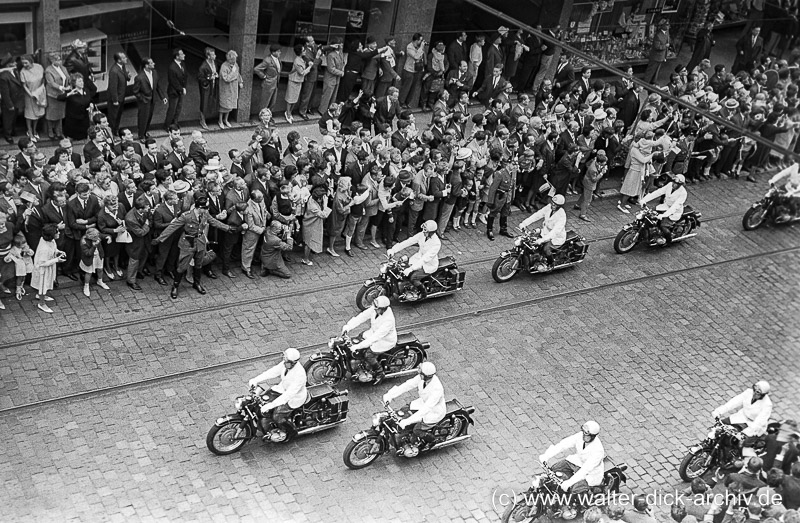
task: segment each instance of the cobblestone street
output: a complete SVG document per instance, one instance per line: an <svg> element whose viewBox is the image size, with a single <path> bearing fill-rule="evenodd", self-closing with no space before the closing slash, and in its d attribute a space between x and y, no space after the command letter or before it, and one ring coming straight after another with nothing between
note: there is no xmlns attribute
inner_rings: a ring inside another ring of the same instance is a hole
<svg viewBox="0 0 800 523"><path fill-rule="evenodd" d="M299 439L283 448L254 442L237 455L216 458L205 447L205 434L217 417L232 411L233 398L245 392L247 381L278 359L251 359L293 345L308 349L326 341L355 311L354 298L359 282L377 272L379 251L367 252L349 263L321 256L311 269L293 263L294 280L216 280L203 298L187 288L176 303L149 279L139 299L118 284L86 301L73 286L56 294L58 313L46 318L12 303L4 318L14 318L0 348L2 423L16 435L0 459L5 521L398 521L498 521L501 508L496 493L527 487L539 453L591 417L603 425L602 438L609 456L630 466L629 490L639 492L678 486L677 466L686 449L706 432L714 408L761 377L773 383L774 418L797 418L797 358L800 353L797 227L744 233L739 222L746 205L758 197L762 187L731 181L691 187L690 203L708 218L696 238L664 250L638 250L626 256L614 255L610 239L627 219L608 200L598 202L594 224L569 224L593 242L585 264L541 279L522 276L502 286L491 281L492 259L509 241L487 242L481 230L448 235L442 254L454 254L468 272L465 291L453 297L394 309L401 332L410 330L432 344L431 359L436 363L448 397L476 407L472 440L412 461L385 456L364 471L349 471L340 456L351 435L367 426L390 382L375 389L350 385L349 421L338 428ZM138 382L173 374L177 376L149 383ZM191 371L229 362L221 369ZM50 403L25 407L28 403L50 399ZM78 392L84 397L59 399Z"/></svg>

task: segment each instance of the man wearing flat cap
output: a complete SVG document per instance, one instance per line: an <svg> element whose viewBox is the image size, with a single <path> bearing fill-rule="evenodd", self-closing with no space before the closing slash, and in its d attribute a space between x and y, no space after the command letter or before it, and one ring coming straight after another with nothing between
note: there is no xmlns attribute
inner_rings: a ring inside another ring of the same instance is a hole
<svg viewBox="0 0 800 523"><path fill-rule="evenodd" d="M654 36L650 52L648 64L643 80L649 83L656 83L661 66L667 61L667 54L670 42L669 27L669 21L665 18L661 18L657 25L657 30Z"/></svg>

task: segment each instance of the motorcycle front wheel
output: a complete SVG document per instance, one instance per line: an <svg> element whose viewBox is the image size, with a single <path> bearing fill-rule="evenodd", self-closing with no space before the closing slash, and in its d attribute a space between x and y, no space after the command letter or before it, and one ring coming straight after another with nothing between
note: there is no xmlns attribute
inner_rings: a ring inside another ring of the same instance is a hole
<svg viewBox="0 0 800 523"><path fill-rule="evenodd" d="M340 366L330 359L321 359L314 361L309 361L304 364L307 377L307 384L310 386L323 384L327 384L333 386L338 385L344 377Z"/></svg>
<svg viewBox="0 0 800 523"><path fill-rule="evenodd" d="M531 522L536 520L540 515L539 507L529 507L524 499L510 505L505 509L501 519L502 523L507 523L523 521L527 521Z"/></svg>
<svg viewBox="0 0 800 523"><path fill-rule="evenodd" d="M762 226L766 221L767 211L761 204L758 205L747 210L742 220L742 225L744 230L749 231L754 230Z"/></svg>
<svg viewBox="0 0 800 523"><path fill-rule="evenodd" d="M495 281L499 283L503 283L509 281L517 275L521 264L520 258L516 256L509 256L504 258L500 257L495 261L492 270L492 276Z"/></svg>
<svg viewBox="0 0 800 523"><path fill-rule="evenodd" d="M682 461L679 467L679 474L682 480L686 482L690 482L694 479L703 475L711 468L712 464L709 453L706 449L701 449L695 452L689 452Z"/></svg>
<svg viewBox="0 0 800 523"><path fill-rule="evenodd" d="M363 311L370 307L375 299L380 296L386 294L383 285L379 284L374 284L369 286L362 286L359 290L356 297L356 303L358 308Z"/></svg>
<svg viewBox="0 0 800 523"><path fill-rule="evenodd" d="M214 425L209 431L207 435L206 442L208 448L212 453L222 456L231 454L240 450L251 437L251 427L246 425L244 428L240 429L241 421L236 421L232 420L220 426Z"/></svg>
<svg viewBox="0 0 800 523"><path fill-rule="evenodd" d="M634 229L622 229L615 238L613 245L615 250L618 254L624 254L630 252L637 244L637 231Z"/></svg>
<svg viewBox="0 0 800 523"><path fill-rule="evenodd" d="M368 453L377 439L377 436L369 436L357 442L352 440L346 446L343 453L343 460L345 465L349 468L355 470L367 467L375 461L381 455Z"/></svg>

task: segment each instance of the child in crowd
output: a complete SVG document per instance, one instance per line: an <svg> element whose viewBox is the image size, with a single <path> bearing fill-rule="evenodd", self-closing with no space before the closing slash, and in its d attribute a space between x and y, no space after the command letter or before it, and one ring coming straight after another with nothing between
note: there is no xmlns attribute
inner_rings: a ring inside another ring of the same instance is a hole
<svg viewBox="0 0 800 523"><path fill-rule="evenodd" d="M13 244L8 255L4 258L6 263L14 263L15 267L16 287L16 299L21 300L26 293L24 289L24 282L27 275L32 273L34 269L33 259L34 251L29 247L23 234L18 232L14 238Z"/></svg>
<svg viewBox="0 0 800 523"><path fill-rule="evenodd" d="M95 228L88 228L80 242L81 254L80 268L85 273L83 293L86 297L90 297L90 280L93 273L97 275L97 285L103 289L110 290L103 280L104 254L99 231Z"/></svg>

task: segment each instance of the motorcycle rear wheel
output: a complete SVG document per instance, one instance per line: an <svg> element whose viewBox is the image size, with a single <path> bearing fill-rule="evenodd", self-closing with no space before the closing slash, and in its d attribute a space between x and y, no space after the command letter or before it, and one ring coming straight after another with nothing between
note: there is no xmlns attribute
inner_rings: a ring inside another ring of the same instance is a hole
<svg viewBox="0 0 800 523"><path fill-rule="evenodd" d="M403 357L402 352L390 355L386 364L386 373L389 374L413 369L417 367L422 363L423 357L422 352L414 349L409 349L409 353L407 357Z"/></svg>
<svg viewBox="0 0 800 523"><path fill-rule="evenodd" d="M749 231L754 230L762 226L766 221L766 211L763 206L760 204L747 210L742 220L742 225L744 230Z"/></svg>
<svg viewBox="0 0 800 523"><path fill-rule="evenodd" d="M309 386L314 385L327 384L333 386L338 385L344 377L339 366L333 360L327 359L312 361L307 361L304 365L307 376L307 383Z"/></svg>
<svg viewBox="0 0 800 523"><path fill-rule="evenodd" d="M499 283L503 283L509 281L514 278L519 271L520 259L515 256L509 256L505 258L500 257L495 261L492 270L492 276L495 281Z"/></svg>
<svg viewBox="0 0 800 523"><path fill-rule="evenodd" d="M356 304L359 309L363 311L372 306L372 302L378 297L386 294L383 286L379 284L374 284L369 286L362 286L359 290L356 297Z"/></svg>
<svg viewBox="0 0 800 523"><path fill-rule="evenodd" d="M449 440L462 435L466 435L468 428L469 423L465 416L458 415L453 417L448 433L445 439L445 441Z"/></svg>
<svg viewBox="0 0 800 523"><path fill-rule="evenodd" d="M676 223L672 231L672 238L678 238L687 234L691 232L692 226L688 219L684 219Z"/></svg>
<svg viewBox="0 0 800 523"><path fill-rule="evenodd" d="M708 460L709 455L708 451L704 449L701 449L696 452L689 452L682 461L679 467L679 475L683 481L690 482L694 479L703 475L710 469L713 463L709 462L708 465L701 465Z"/></svg>
<svg viewBox="0 0 800 523"><path fill-rule="evenodd" d="M538 507L529 507L524 499L506 507L501 519L502 523L506 523L522 521L527 521L531 522L537 519L541 515Z"/></svg>
<svg viewBox="0 0 800 523"><path fill-rule="evenodd" d="M206 443L209 450L213 453L220 456L229 455L240 450L251 437L249 426L245 426L242 430L241 439L234 439L242 421L230 421L220 426L214 425L209 431L206 438Z"/></svg>
<svg viewBox="0 0 800 523"><path fill-rule="evenodd" d="M355 470L367 467L375 461L381 454L369 454L368 451L377 437L370 436L357 442L352 440L348 443L343 452L343 460L345 465L349 468Z"/></svg>
<svg viewBox="0 0 800 523"><path fill-rule="evenodd" d="M635 238L637 233L637 231L633 229L622 229L615 238L613 246L615 250L618 254L624 254L630 252L638 243Z"/></svg>

